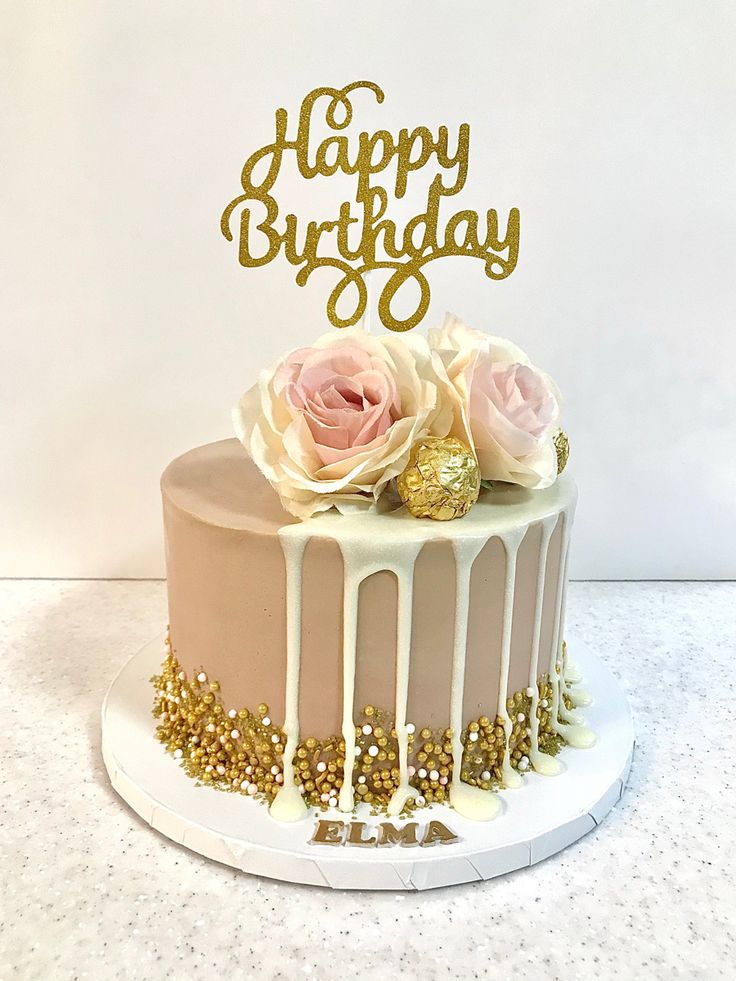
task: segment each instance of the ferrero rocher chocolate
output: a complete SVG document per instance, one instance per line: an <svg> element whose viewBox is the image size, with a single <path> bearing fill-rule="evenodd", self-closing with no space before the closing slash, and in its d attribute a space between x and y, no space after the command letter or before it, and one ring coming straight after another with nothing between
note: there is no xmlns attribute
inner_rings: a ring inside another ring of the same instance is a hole
<svg viewBox="0 0 736 981"><path fill-rule="evenodd" d="M408 464L397 480L398 491L402 501L412 515L416 517L426 517L436 520L449 520L464 516L478 499L480 487L480 475L476 459L471 451L465 444L455 437L426 437L417 441L412 448Z"/></svg>
<svg viewBox="0 0 736 981"><path fill-rule="evenodd" d="M554 445L556 450L557 458L557 470L559 475L564 470L569 458L569 442L567 434L561 429L556 432L553 438Z"/></svg>

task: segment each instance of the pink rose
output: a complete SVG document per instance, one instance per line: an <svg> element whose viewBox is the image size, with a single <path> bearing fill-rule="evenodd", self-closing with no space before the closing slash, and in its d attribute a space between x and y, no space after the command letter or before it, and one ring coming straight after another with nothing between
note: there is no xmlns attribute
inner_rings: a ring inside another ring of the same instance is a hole
<svg viewBox="0 0 736 981"><path fill-rule="evenodd" d="M476 453L482 479L512 482L535 490L550 486L557 477L556 452L553 441L559 417L559 394L553 380L533 366L524 352L507 340L486 335L467 326L452 315L447 315L442 328L430 331L430 345L441 358L456 395L456 435L470 443Z"/></svg>
<svg viewBox="0 0 736 981"><path fill-rule="evenodd" d="M452 423L453 411L444 367L422 337L376 337L356 328L322 335L312 347L298 349L261 374L258 384L245 394L233 412L236 433L257 465L275 488L287 510L302 519L333 506L341 510L375 502L391 479L404 469L414 440L426 435L446 436Z"/></svg>

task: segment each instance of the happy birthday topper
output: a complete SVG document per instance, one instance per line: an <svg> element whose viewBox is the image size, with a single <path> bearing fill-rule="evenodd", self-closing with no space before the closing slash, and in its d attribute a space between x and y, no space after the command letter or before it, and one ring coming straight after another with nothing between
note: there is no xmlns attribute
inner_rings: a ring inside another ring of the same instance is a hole
<svg viewBox="0 0 736 981"><path fill-rule="evenodd" d="M352 93L367 88L381 104L385 93L373 82L357 81L341 89L316 88L302 102L296 134L288 140L288 112L282 108L275 112L275 139L247 158L241 173L242 192L229 203L221 218L221 231L232 242L231 218L240 207L239 260L244 267L264 266L282 252L289 263L300 267L295 280L302 287L317 268L334 268L342 274L327 301L327 316L334 327L355 325L365 313L368 300L365 274L375 269L392 270L378 298L378 314L385 328L403 332L417 326L428 310L431 289L422 269L430 261L447 256L468 256L484 260L485 276L501 281L513 272L518 258L520 219L518 208L510 209L502 238L496 210L488 209L483 230L478 212L459 209L440 230L440 201L459 193L467 182L471 128L463 122L451 147L448 127L440 125L435 137L427 127L402 128L395 137L386 130L359 133L354 139L343 133L353 120ZM357 176L357 216L348 200L340 205L338 218L319 222L309 221L302 231L295 214L287 214L279 226L279 207L273 192L286 151L293 151L299 174L306 179L340 173ZM440 170L429 186L426 210L409 219L401 232L387 216L389 192L372 180L396 161L393 195L399 200L406 194L409 176L429 164L433 156ZM391 302L403 285L412 280L419 288L419 303L407 319L397 319L391 312ZM313 146L311 127L316 102L323 97L329 97L322 120L334 133ZM350 286L356 287L357 301L350 315L338 315L337 304ZM266 214L260 222L253 215L250 202L258 202ZM254 169L264 160L266 173L259 183L254 179Z"/></svg>

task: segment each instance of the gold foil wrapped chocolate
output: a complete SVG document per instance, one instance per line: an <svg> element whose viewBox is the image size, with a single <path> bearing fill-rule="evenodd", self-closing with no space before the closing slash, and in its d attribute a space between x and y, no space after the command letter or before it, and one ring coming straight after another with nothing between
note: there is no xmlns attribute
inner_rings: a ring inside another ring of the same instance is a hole
<svg viewBox="0 0 736 981"><path fill-rule="evenodd" d="M569 457L569 442L567 434L561 429L556 432L553 438L554 445L556 450L557 458L557 471L559 475L566 467Z"/></svg>
<svg viewBox="0 0 736 981"><path fill-rule="evenodd" d="M415 517L426 517L436 520L449 520L464 516L478 499L480 487L480 475L476 459L471 451L465 444L455 437L425 437L414 444L406 467L397 480L398 492L408 511Z"/></svg>

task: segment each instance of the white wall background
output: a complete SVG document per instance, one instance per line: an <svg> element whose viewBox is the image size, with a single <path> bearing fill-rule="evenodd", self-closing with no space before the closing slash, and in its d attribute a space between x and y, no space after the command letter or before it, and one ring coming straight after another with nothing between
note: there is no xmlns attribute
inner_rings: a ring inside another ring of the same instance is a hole
<svg viewBox="0 0 736 981"><path fill-rule="evenodd" d="M388 97L380 109L361 99L357 128L472 123L470 178L451 209L519 206L523 223L518 269L501 284L487 281L478 260L455 259L427 266L434 295L428 323L450 308L476 326L512 337L557 379L564 393L574 469L581 487L573 576L588 578L715 578L736 576L736 367L734 264L736 248L734 6L731 2L531 0L521 3L319 3L176 0L78 0L70 3L7 3L2 14L0 104L2 176L0 378L0 576L160 576L163 570L157 479L168 459L194 445L230 434L229 407L262 365L327 328L323 307L333 279L316 277L302 290L284 259L260 270L244 270L217 228L221 209L237 192L241 162L273 134L273 110L284 105L293 114L310 88L366 78L379 82ZM284 173L281 199L307 216L328 216L353 184L300 182ZM414 212L424 201L418 184Z"/></svg>

